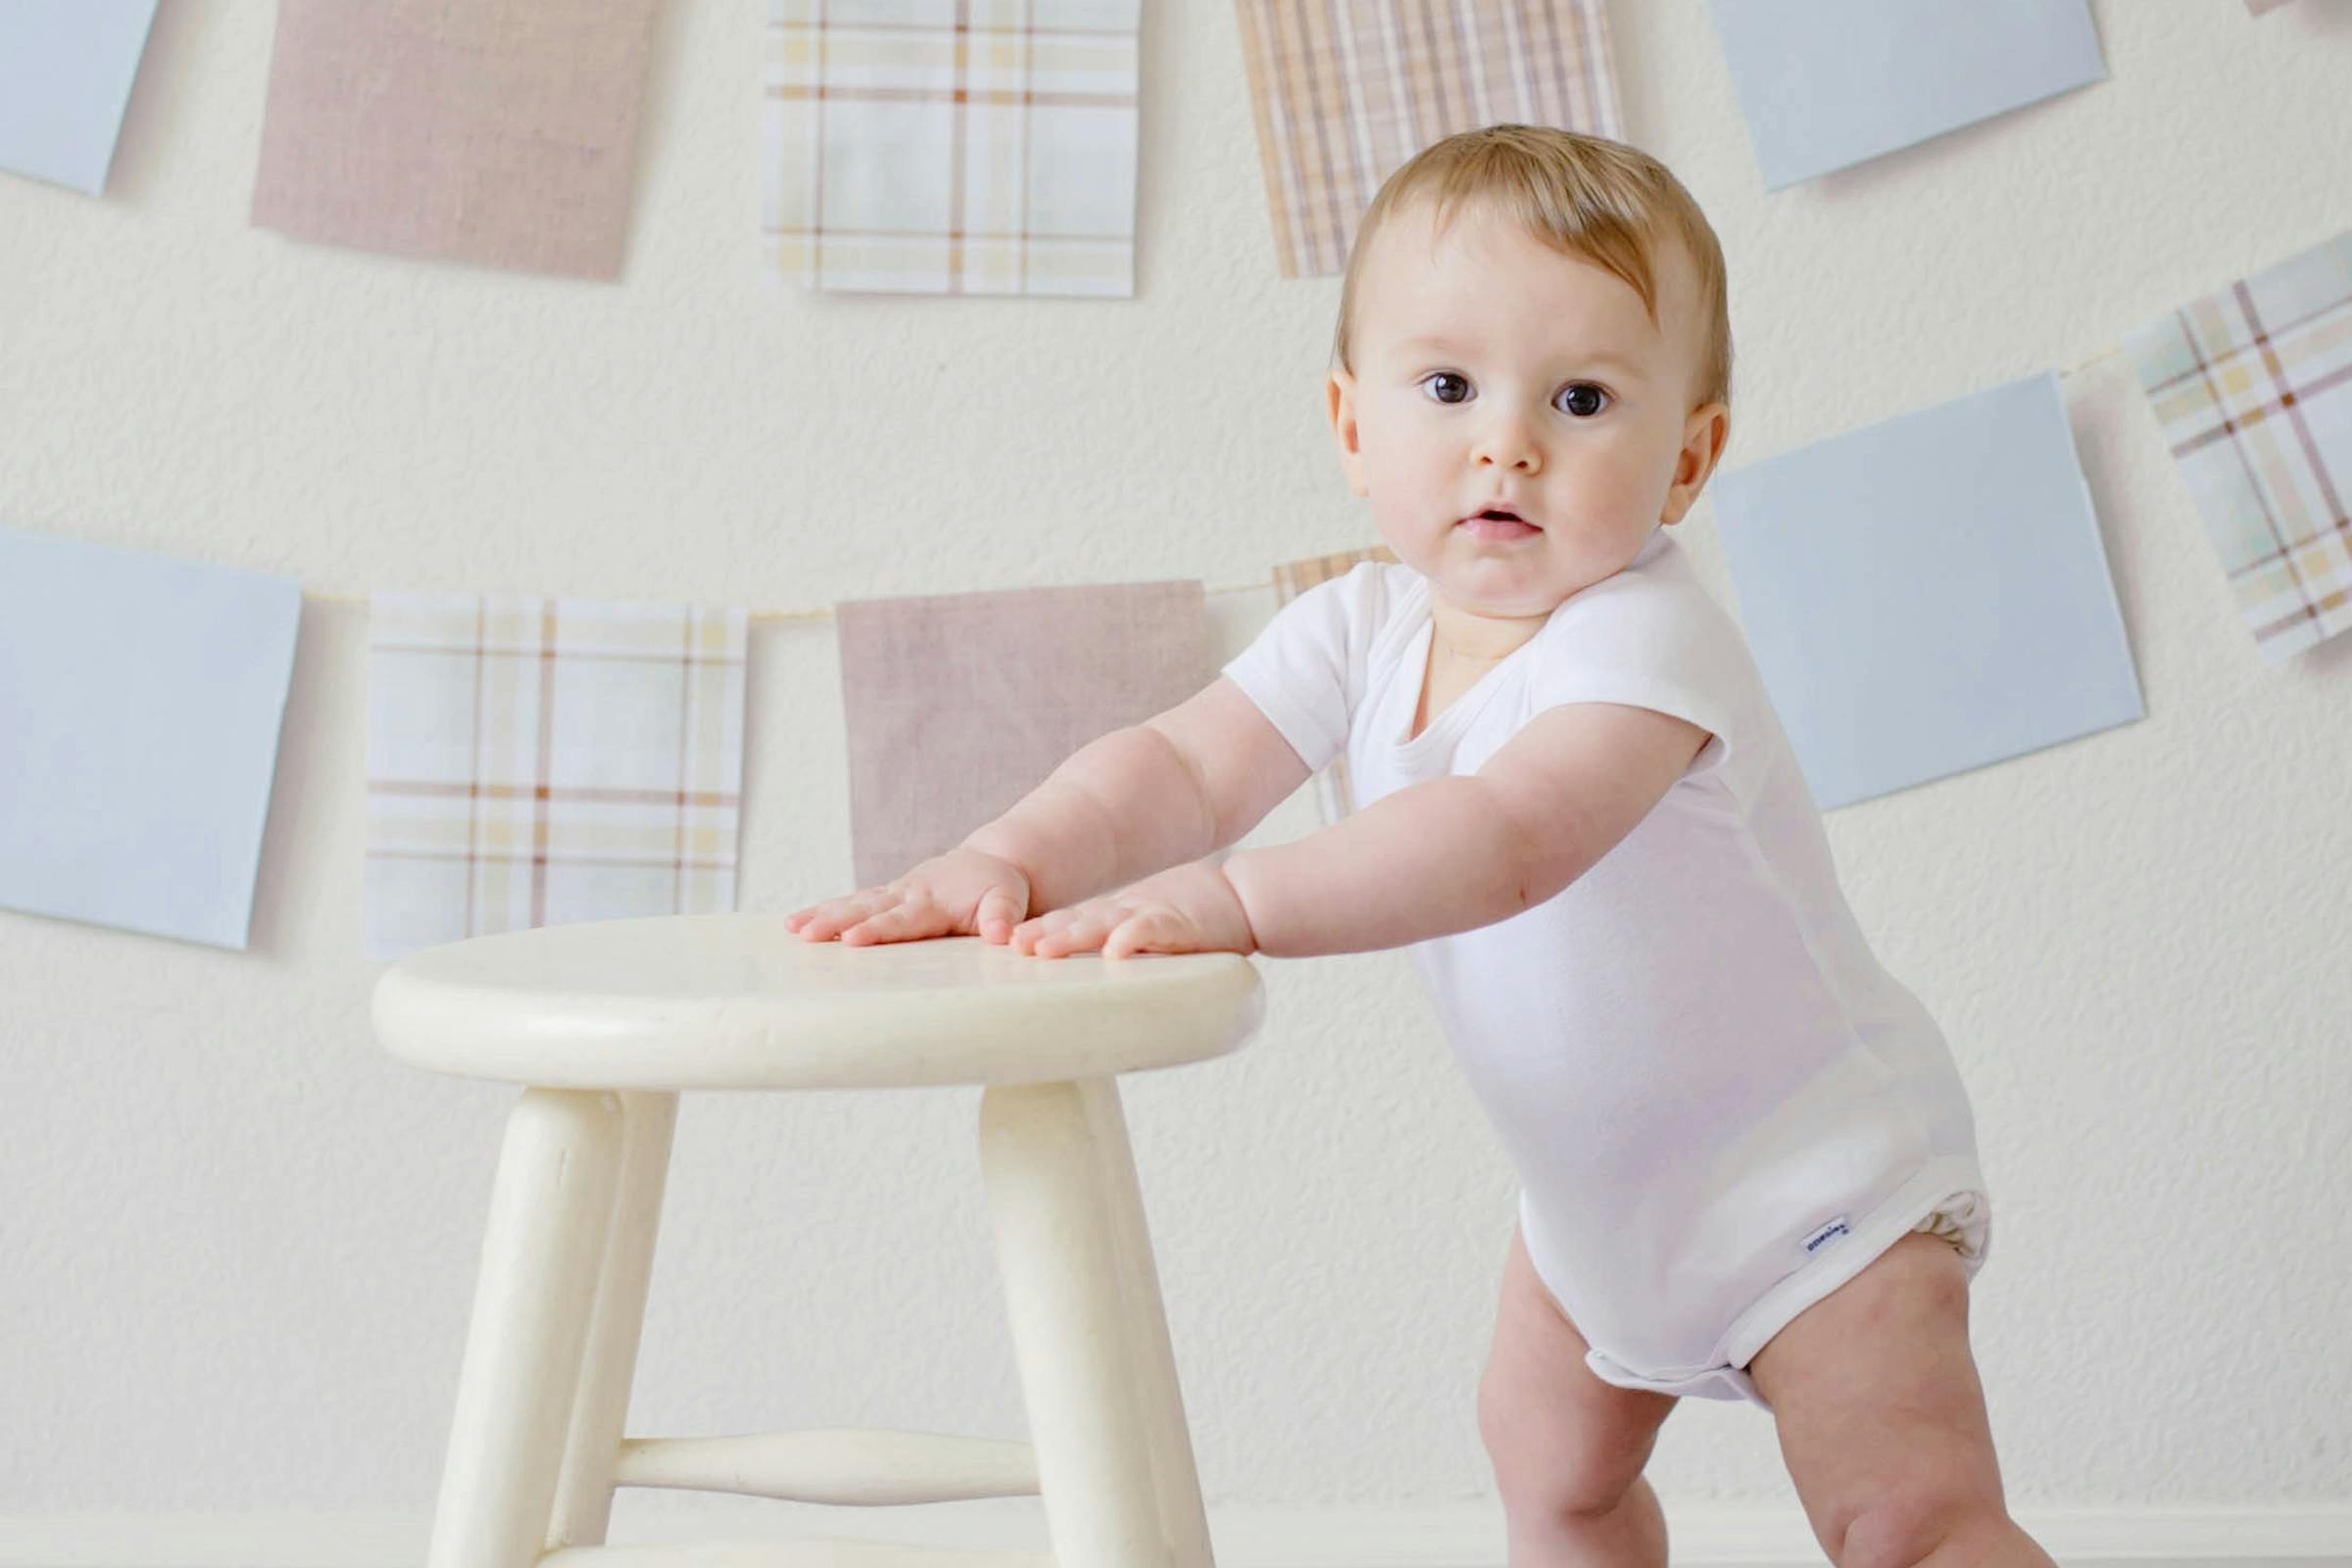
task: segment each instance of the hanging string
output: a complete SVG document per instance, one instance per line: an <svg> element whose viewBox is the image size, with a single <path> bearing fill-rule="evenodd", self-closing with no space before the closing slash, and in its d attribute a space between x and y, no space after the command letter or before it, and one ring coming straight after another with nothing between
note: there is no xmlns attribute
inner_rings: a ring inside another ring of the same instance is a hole
<svg viewBox="0 0 2352 1568"><path fill-rule="evenodd" d="M2122 346L2116 345L2107 348L2073 366L2061 369L2056 372L2061 379L2078 374L2090 368L2123 354L2124 350Z"/></svg>
<svg viewBox="0 0 2352 1568"><path fill-rule="evenodd" d="M756 609L748 612L748 620L757 623L771 623L832 620L835 612L831 606L777 609ZM1204 587L1204 595L1219 596L1271 591L1275 584L1270 576L1259 581ZM370 597L363 594L321 592L305 589L304 597L311 602L343 605L366 605Z"/></svg>
<svg viewBox="0 0 2352 1568"><path fill-rule="evenodd" d="M831 606L756 610L748 612L749 620L759 623L818 622L834 619L835 612ZM1204 587L1204 595L1221 596L1271 591L1275 586L1271 576L1252 581ZM2112 346L2056 372L2061 379L2076 375L2124 352L2121 346ZM333 604L367 604L368 595L306 591L304 597L315 602Z"/></svg>

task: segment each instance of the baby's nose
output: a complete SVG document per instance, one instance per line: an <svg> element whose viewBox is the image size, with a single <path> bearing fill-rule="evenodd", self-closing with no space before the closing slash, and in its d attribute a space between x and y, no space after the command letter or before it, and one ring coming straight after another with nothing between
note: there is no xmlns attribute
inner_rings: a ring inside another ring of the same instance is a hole
<svg viewBox="0 0 2352 1568"><path fill-rule="evenodd" d="M1540 452L1532 442L1495 441L1482 445L1475 454L1475 461L1482 466L1508 466L1532 473L1540 468L1542 461Z"/></svg>
<svg viewBox="0 0 2352 1568"><path fill-rule="evenodd" d="M1474 462L1483 466L1507 466L1531 472L1536 471L1543 463L1541 445L1526 418L1511 416L1498 420L1487 429L1473 449Z"/></svg>

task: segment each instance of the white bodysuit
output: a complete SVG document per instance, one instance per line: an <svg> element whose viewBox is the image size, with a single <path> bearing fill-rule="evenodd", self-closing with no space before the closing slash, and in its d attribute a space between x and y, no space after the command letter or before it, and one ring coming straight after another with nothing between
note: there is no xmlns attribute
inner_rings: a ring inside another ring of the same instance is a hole
<svg viewBox="0 0 2352 1568"><path fill-rule="evenodd" d="M1553 898L1501 921L1411 947L1450 1044L1519 1175L1521 1227L1535 1269L1587 1340L1593 1373L1617 1386L1767 1404L1744 1367L1776 1332L1914 1229L1938 1233L1961 1252L1973 1280L1989 1248L1989 1212L1966 1092L1943 1036L1914 996L1878 963L1844 900L1819 814L1740 633L1661 526L1628 567L1565 600L1537 632L1408 739L1431 645L1431 585L1409 565L1367 563L1298 595L1225 670L1315 769L1345 751L1358 807L1427 779L1474 772L1542 710L1593 700L1647 708L1688 719L1713 736L1646 817L1597 863Z"/></svg>

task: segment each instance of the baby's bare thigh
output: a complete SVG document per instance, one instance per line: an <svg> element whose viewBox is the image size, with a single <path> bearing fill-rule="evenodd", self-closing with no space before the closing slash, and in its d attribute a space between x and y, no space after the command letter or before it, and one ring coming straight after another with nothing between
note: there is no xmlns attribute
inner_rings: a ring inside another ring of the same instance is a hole
<svg viewBox="0 0 2352 1568"><path fill-rule="evenodd" d="M1493 1344L1478 1395L1479 1425L1506 1506L1536 1508L1547 1513L1588 1511L1611 1508L1639 1477L1652 1449L1659 1427L1679 1401L1677 1396L1610 1385L1593 1374L1585 1359L1589 1344L1536 1274L1521 1236L1515 1228L1505 1263Z"/></svg>

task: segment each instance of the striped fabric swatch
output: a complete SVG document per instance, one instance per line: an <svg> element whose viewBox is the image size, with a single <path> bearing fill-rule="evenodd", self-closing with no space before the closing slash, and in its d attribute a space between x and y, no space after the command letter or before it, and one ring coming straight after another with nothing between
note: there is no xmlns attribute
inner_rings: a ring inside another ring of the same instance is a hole
<svg viewBox="0 0 2352 1568"><path fill-rule="evenodd" d="M1028 588L939 597L865 600L837 606L856 882L875 887L954 846L1016 803L1079 748L1115 728L1141 721L1193 696L1212 678L1202 585L1189 580L1100 586Z"/></svg>
<svg viewBox="0 0 2352 1568"><path fill-rule="evenodd" d="M371 600L366 903L368 955L385 959L421 947L513 929L634 915L729 911L734 907L743 759L747 615L742 609L509 597L377 595Z"/></svg>
<svg viewBox="0 0 2352 1568"><path fill-rule="evenodd" d="M1343 271L1358 219L1387 176L1423 148L1450 134L1498 122L1544 124L1617 138L1622 131L1602 0L1459 0L1444 5L1402 0L1236 0L1280 271L1286 278Z"/></svg>
<svg viewBox="0 0 2352 1568"><path fill-rule="evenodd" d="M655 0L280 0L252 222L299 238L394 254L609 280L620 274Z"/></svg>
<svg viewBox="0 0 2352 1568"><path fill-rule="evenodd" d="M762 74L763 232L775 271L824 289L880 292L1128 297L1134 292L1140 0L770 0Z"/></svg>
<svg viewBox="0 0 2352 1568"><path fill-rule="evenodd" d="M1371 548L1308 558L1278 564L1272 573L1278 611L1310 587L1346 574L1361 562L1372 561L1395 564L1398 559L1385 545ZM1353 797L1344 749L1314 779L1318 808L1326 825L1335 824L1353 810Z"/></svg>
<svg viewBox="0 0 2352 1568"><path fill-rule="evenodd" d="M2352 230L2182 307L2128 336L2126 346L2219 557L2235 601L2264 661L2275 663L2352 626Z"/></svg>

